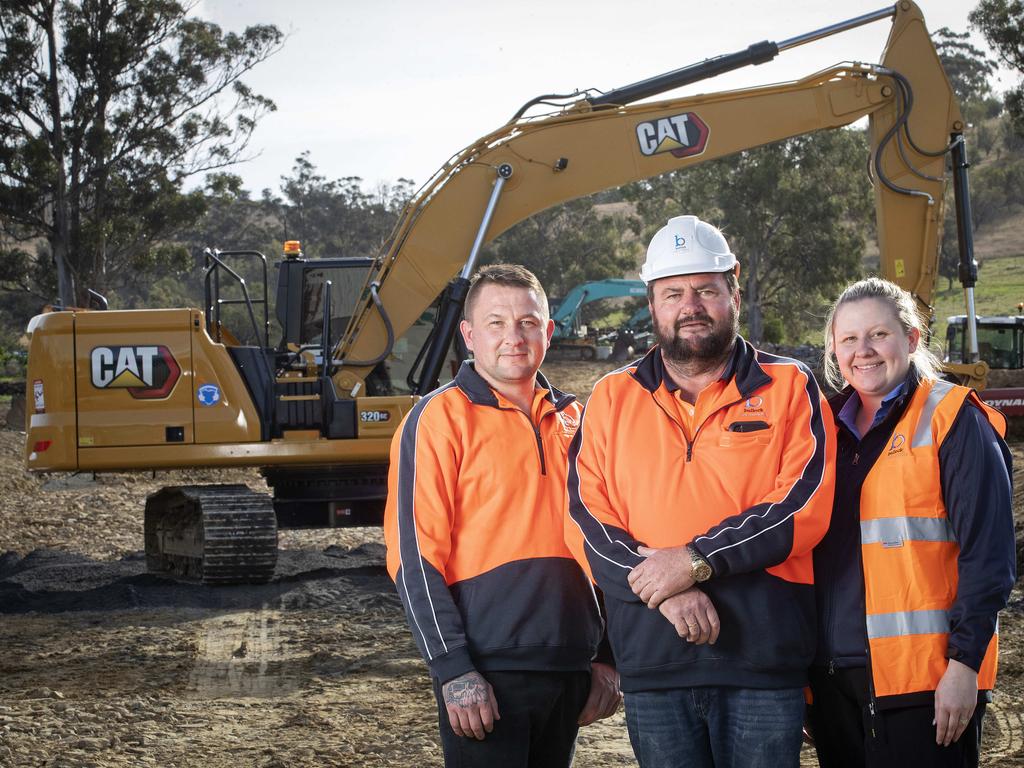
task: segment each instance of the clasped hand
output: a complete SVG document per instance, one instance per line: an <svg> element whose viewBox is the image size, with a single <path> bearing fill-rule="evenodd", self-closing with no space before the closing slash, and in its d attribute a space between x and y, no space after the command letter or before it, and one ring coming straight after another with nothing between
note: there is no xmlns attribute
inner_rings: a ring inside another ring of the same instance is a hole
<svg viewBox="0 0 1024 768"><path fill-rule="evenodd" d="M634 593L651 609L656 609L665 600L690 588L694 583L691 573L691 557L686 545L660 549L639 546L637 552L646 559L633 568L628 577L628 581Z"/></svg>
<svg viewBox="0 0 1024 768"><path fill-rule="evenodd" d="M716 609L708 596L695 586L691 574L691 558L686 546L658 549L640 546L637 552L646 559L631 570L628 581L634 593L651 609L658 609L673 626L681 638L695 644L715 643L719 636L720 622Z"/></svg>

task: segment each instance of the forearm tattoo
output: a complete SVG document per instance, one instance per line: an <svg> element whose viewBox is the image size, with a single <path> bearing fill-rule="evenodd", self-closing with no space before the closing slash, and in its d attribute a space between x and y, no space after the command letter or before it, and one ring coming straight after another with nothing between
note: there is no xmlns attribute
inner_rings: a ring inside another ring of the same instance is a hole
<svg viewBox="0 0 1024 768"><path fill-rule="evenodd" d="M462 708L466 708L474 705L486 703L488 699L485 679L477 672L471 672L456 678L443 685L443 696L446 704Z"/></svg>

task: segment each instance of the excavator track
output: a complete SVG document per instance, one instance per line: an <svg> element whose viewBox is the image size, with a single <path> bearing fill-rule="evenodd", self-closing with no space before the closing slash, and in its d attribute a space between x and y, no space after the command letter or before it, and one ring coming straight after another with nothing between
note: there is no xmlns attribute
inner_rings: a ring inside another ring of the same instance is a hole
<svg viewBox="0 0 1024 768"><path fill-rule="evenodd" d="M180 578L215 585L267 582L273 577L277 558L277 523L271 496L253 491L244 485L188 486L164 488L147 498L144 527L147 567L150 572L169 572Z"/></svg>

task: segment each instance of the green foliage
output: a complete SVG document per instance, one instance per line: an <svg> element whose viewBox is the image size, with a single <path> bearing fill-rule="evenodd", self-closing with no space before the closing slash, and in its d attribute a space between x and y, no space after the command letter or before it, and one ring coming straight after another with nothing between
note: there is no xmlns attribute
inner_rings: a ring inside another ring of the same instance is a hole
<svg viewBox="0 0 1024 768"><path fill-rule="evenodd" d="M957 33L946 26L936 31L932 36L938 55L958 101L962 104L983 101L992 91L989 79L995 72L995 63L985 53L968 42L969 32Z"/></svg>
<svg viewBox="0 0 1024 768"><path fill-rule="evenodd" d="M55 279L26 268L3 288L50 294L54 286L65 304L84 304L89 287L104 293L133 282L141 270L181 268L183 249L170 245L183 225L204 213L207 199L200 193L182 193L183 181L195 174L215 170L241 160L257 120L275 105L247 88L239 78L280 48L282 35L274 26L252 26L239 35L187 15L188 7L171 0L128 2L121 0L28 0L0 5L0 232L7 243L37 243L35 269L57 274Z"/></svg>
<svg viewBox="0 0 1024 768"><path fill-rule="evenodd" d="M1024 75L1024 2L1020 0L981 0L978 5L969 15L970 24L979 30L1004 64ZM1024 136L1024 80L1005 94L1006 107L1014 122L1017 132Z"/></svg>
<svg viewBox="0 0 1024 768"><path fill-rule="evenodd" d="M984 232L1016 211L1024 204L1024 137L1016 133L1010 115L1001 116L967 128L965 135L968 147L973 147L979 134L983 134L991 143L983 161L973 165L970 171L971 225L973 235ZM953 281L958 279L959 247L953 191L950 184L945 196L943 230L940 245L938 274L946 279L946 290L953 289Z"/></svg>
<svg viewBox="0 0 1024 768"><path fill-rule="evenodd" d="M413 193L413 181L402 178L394 185L380 185L372 195L362 190L362 179L354 176L331 181L317 173L306 151L296 159L291 176L282 177L282 198L265 197L264 202L276 211L279 222L278 233L282 241L288 239L300 239L306 257L373 256L385 242L397 219L397 215Z"/></svg>
<svg viewBox="0 0 1024 768"><path fill-rule="evenodd" d="M638 233L643 244L673 215L694 214L721 227L741 265L740 277L746 326L753 341L765 340L765 316L785 317L788 337L798 337L804 328L817 324L817 314L826 297L833 297L844 284L860 275L864 245L871 219L870 185L862 170L868 150L866 137L862 131L840 130L808 135L741 153L627 187L626 196L636 204L639 216Z"/></svg>
<svg viewBox="0 0 1024 768"><path fill-rule="evenodd" d="M769 315L764 318L763 325L762 341L775 344L782 344L786 339L786 330L782 318L776 315Z"/></svg>
<svg viewBox="0 0 1024 768"><path fill-rule="evenodd" d="M636 245L622 239L629 226L624 216L603 216L595 210L593 197L584 197L542 211L519 223L501 235L484 250L481 263L517 263L525 266L535 273L550 296L564 295L570 288L583 282L621 276L635 270L637 256Z"/></svg>
<svg viewBox="0 0 1024 768"><path fill-rule="evenodd" d="M967 43L967 33L957 35L944 27L936 33L936 48L968 123L965 133L969 148L988 160L994 154L994 162L978 163L971 171L971 226L974 233L986 228L1024 201L1024 164L1021 159L1022 138L1014 132L1014 116L999 116L999 104L991 95L989 80L994 71L994 62L980 50ZM959 249L952 189L946 189L945 210L939 256L939 274L946 279L946 291L951 290L959 262ZM987 5L983 2L975 13ZM974 13L971 22L977 24Z"/></svg>

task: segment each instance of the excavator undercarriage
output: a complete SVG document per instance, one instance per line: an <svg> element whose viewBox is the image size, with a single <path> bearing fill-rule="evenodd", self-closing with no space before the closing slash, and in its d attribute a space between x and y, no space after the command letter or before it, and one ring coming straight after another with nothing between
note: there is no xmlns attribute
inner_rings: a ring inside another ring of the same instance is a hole
<svg viewBox="0 0 1024 768"><path fill-rule="evenodd" d="M242 485L167 487L148 497L145 510L144 534L147 569L153 572L166 572L183 579L199 581L207 585L267 582L273 577L277 558L277 522L272 498Z"/></svg>

